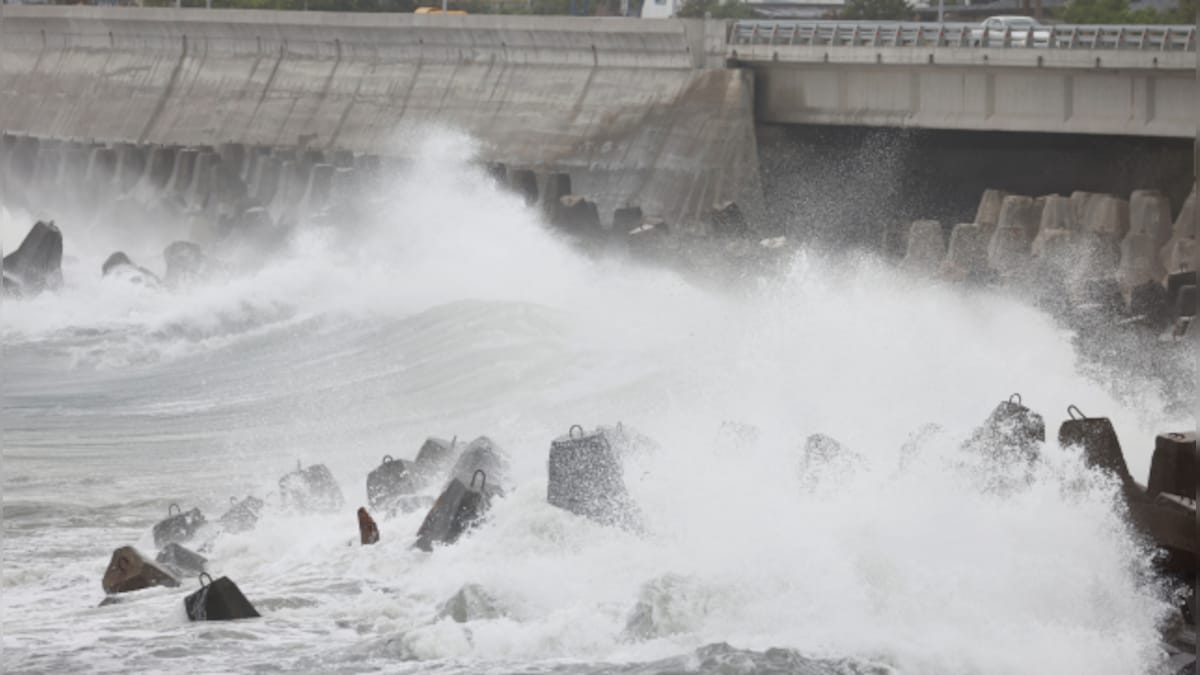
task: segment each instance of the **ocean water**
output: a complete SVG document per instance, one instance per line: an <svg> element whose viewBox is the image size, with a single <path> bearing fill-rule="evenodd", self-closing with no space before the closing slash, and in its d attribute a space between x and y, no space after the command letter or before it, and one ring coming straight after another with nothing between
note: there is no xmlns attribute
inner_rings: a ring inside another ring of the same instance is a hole
<svg viewBox="0 0 1200 675"><path fill-rule="evenodd" d="M380 181L361 220L300 226L282 251L187 288L164 292L99 277L99 264L117 248L159 273L161 246L188 233L184 224L164 222L136 229L90 215L57 216L66 240L63 290L0 306L3 386L3 661L5 672L812 672L945 674L1152 673L1164 663L1157 630L1172 614L1171 588L1152 573L1152 552L1127 527L1113 480L1083 467L1077 450L1046 443L1033 467L988 462L958 447L999 401L1015 392L1046 417L1051 439L1069 404L1114 420L1134 476L1145 480L1155 432L1196 425L1175 413L1152 378L1124 378L1118 391L1077 361L1069 331L1014 297L911 279L871 257L798 252L779 273L749 269L726 288L618 257L583 255L472 166L469 141L434 133L412 167ZM299 517L270 503L255 531L202 534L213 573L234 578L264 618L232 623L190 624L181 598L199 585L143 591L102 609L100 580L113 549L129 543L152 555L151 527L173 502L217 518L233 496L268 495L297 461L328 464L348 500L344 513ZM359 547L354 509L365 504L365 476L386 455L412 457L428 435L471 439L486 433L510 453L512 478L482 526L455 545L424 553L410 547L423 513L380 518L381 544ZM647 518L643 534L605 528L546 504L548 443L575 423L592 426L620 421L653 438L661 447L626 461L625 481ZM800 448L812 432L835 436L861 459L800 481ZM438 616L442 604L468 583L484 589L494 606L463 624ZM37 214L2 209L0 240L11 251ZM720 430L732 423L755 426L757 438L736 443ZM649 623L629 626L639 604Z"/></svg>

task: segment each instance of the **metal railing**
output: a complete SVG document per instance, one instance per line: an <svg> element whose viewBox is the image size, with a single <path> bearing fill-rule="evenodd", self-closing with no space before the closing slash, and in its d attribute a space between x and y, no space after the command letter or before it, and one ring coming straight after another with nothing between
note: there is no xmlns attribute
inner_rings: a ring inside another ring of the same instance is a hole
<svg viewBox="0 0 1200 675"><path fill-rule="evenodd" d="M1016 27L985 29L981 24L963 23L946 23L798 21L736 21L730 31L728 41L730 45L786 45L854 47L931 47L1044 48L1090 50L1129 50L1189 52L1196 51L1196 27L1188 25L1070 25L1038 26L1032 29Z"/></svg>

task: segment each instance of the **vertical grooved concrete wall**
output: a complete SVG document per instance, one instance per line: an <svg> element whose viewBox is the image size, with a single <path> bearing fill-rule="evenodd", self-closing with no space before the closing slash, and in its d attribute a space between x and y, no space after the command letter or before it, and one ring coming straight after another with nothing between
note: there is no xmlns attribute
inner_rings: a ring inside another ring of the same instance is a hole
<svg viewBox="0 0 1200 675"><path fill-rule="evenodd" d="M754 201L759 191L751 73L723 68L724 26L723 22L498 16L452 16L114 8L5 6L0 19L0 130L48 137L212 146L224 142L347 149L400 157L412 151L430 124L460 129L479 139L484 159L572 175L575 191L598 201L605 212L630 202L674 224L693 224L710 204L724 200Z"/></svg>

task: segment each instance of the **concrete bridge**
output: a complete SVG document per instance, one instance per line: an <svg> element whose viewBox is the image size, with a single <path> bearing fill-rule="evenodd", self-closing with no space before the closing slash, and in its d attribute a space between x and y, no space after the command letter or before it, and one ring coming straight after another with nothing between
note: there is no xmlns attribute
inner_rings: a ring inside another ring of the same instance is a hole
<svg viewBox="0 0 1200 675"><path fill-rule="evenodd" d="M713 205L733 201L750 207L761 197L755 123L824 124L1185 137L1196 133L1195 37L1167 33L1158 49L1131 49L1127 43L1018 48L1009 40L976 48L943 32L898 27L890 41L879 32L782 29L714 21L557 17L400 15L0 5L0 132L48 138L214 148L226 143L400 156L413 152L429 124L460 129L480 140L480 158L539 175L569 174L573 191L597 202L604 216L631 204L673 225L701 227Z"/></svg>
<svg viewBox="0 0 1200 675"><path fill-rule="evenodd" d="M738 22L730 30L728 56L732 63L754 70L757 91L756 116L760 122L1091 134L1190 138L1196 134L1198 110L1196 33L1194 27L1126 27L1064 26L1037 32L1033 39L1021 32L986 35L970 24L838 24L830 22Z"/></svg>

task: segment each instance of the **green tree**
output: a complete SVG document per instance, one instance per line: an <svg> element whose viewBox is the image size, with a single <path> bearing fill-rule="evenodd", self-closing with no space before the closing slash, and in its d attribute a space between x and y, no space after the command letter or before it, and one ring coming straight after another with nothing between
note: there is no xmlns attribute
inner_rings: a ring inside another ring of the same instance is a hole
<svg viewBox="0 0 1200 675"><path fill-rule="evenodd" d="M850 20L870 20L874 21L897 20L907 20L913 18L913 10L906 0L849 0L839 14L839 18Z"/></svg>
<svg viewBox="0 0 1200 675"><path fill-rule="evenodd" d="M707 15L717 19L749 19L756 18L757 14L751 6L739 0L730 0L726 2L719 0L686 0L677 16L684 18L702 18Z"/></svg>

